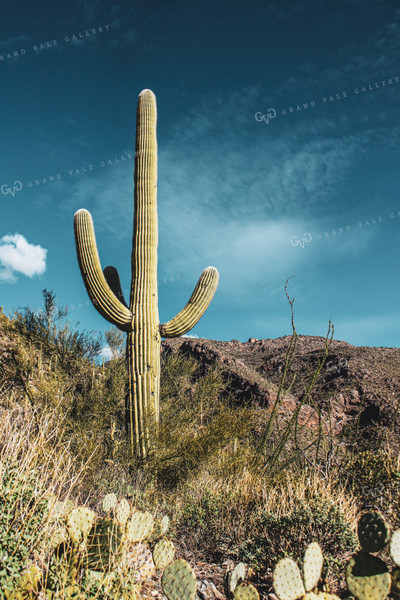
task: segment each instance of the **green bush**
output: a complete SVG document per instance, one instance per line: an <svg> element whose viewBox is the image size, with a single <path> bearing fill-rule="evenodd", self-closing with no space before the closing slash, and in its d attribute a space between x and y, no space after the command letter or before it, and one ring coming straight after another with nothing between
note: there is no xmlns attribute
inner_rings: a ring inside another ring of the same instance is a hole
<svg viewBox="0 0 400 600"><path fill-rule="evenodd" d="M5 599L5 590L12 590L23 569L27 566L27 562L33 555L34 550L39 548L43 538L43 532L48 514L48 501L44 498L44 487L38 483L37 473L35 469L23 470L17 460L8 459L3 457L1 461L0 514L0 598Z"/></svg>
<svg viewBox="0 0 400 600"><path fill-rule="evenodd" d="M302 563L304 552L309 543L316 541L320 544L325 558L325 567L336 573L343 567L340 557L347 552L356 550L357 544L357 539L346 520L337 507L328 501L321 504L300 502L289 515L279 515L261 512L252 520L253 532L249 539L240 546L239 553L239 559L255 564L259 568L272 569L277 561L286 556L290 556L300 564Z"/></svg>

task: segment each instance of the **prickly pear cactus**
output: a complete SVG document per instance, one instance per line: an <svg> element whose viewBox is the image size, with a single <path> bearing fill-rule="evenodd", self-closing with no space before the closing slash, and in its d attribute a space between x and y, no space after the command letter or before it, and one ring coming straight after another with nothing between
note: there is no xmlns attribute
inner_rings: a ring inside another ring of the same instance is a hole
<svg viewBox="0 0 400 600"><path fill-rule="evenodd" d="M158 541L153 550L153 558L155 565L157 569L165 569L172 561L174 557L175 551L175 547L172 541L165 539Z"/></svg>
<svg viewBox="0 0 400 600"><path fill-rule="evenodd" d="M65 517L73 508L73 504L72 501L59 501L53 498L49 503L49 521L53 522L54 521L58 521Z"/></svg>
<svg viewBox="0 0 400 600"><path fill-rule="evenodd" d="M308 593L309 592L316 587L320 579L323 565L323 557L321 549L317 542L312 542L306 549L304 556L303 568L305 589Z"/></svg>
<svg viewBox="0 0 400 600"><path fill-rule="evenodd" d="M154 521L153 529L151 537L153 541L157 540L163 536L168 530L170 522L169 518L166 514L161 520L162 521Z"/></svg>
<svg viewBox="0 0 400 600"><path fill-rule="evenodd" d="M400 568L396 567L397 568L394 568L391 574L391 594L396 600L400 600Z"/></svg>
<svg viewBox="0 0 400 600"><path fill-rule="evenodd" d="M400 567L400 529L397 529L397 530L393 532L390 543L390 554L392 558L396 565Z"/></svg>
<svg viewBox="0 0 400 600"><path fill-rule="evenodd" d="M152 532L154 525L154 520L150 512L145 512L135 511L132 515L126 526L126 538L129 543L140 542L150 536Z"/></svg>
<svg viewBox="0 0 400 600"><path fill-rule="evenodd" d="M139 584L156 576L156 568L154 562L152 553L146 544L141 543L137 543L130 550L125 553L125 557L126 561L129 565L130 569L134 571L135 575L135 582Z"/></svg>
<svg viewBox="0 0 400 600"><path fill-rule="evenodd" d="M361 548L363 552L373 553L382 550L389 540L389 529L383 517L379 512L374 511L364 513L360 518L358 522L357 532Z"/></svg>
<svg viewBox="0 0 400 600"><path fill-rule="evenodd" d="M297 600L306 594L300 571L295 561L289 558L282 558L277 564L273 573L273 586L276 594L280 600Z"/></svg>
<svg viewBox="0 0 400 600"><path fill-rule="evenodd" d="M346 583L351 594L359 600L383 600L389 594L391 582L390 574L386 565L382 560L375 556L361 551L350 559L347 565L346 574Z"/></svg>
<svg viewBox="0 0 400 600"><path fill-rule="evenodd" d="M236 565L231 572L227 573L226 583L225 581L227 596L232 597L237 586L245 580L246 574L246 565L242 562Z"/></svg>
<svg viewBox="0 0 400 600"><path fill-rule="evenodd" d="M115 520L108 518L104 518L96 521L93 525L87 537L86 552L84 558L84 564L87 569L104 571L111 567L113 558L118 560L122 553L123 532L119 523Z"/></svg>
<svg viewBox="0 0 400 600"><path fill-rule="evenodd" d="M50 548L55 548L61 544L67 542L69 538L67 529L61 526L52 531L52 532L48 541L48 546L49 544Z"/></svg>
<svg viewBox="0 0 400 600"><path fill-rule="evenodd" d="M184 559L178 559L168 565L164 572L162 579L162 590L169 600L193 600L196 594L197 585L196 584L196 579L193 571L189 564Z"/></svg>
<svg viewBox="0 0 400 600"><path fill-rule="evenodd" d="M110 493L105 496L102 503L102 507L104 512L107 513L114 509L117 503L117 497L114 493Z"/></svg>
<svg viewBox="0 0 400 600"><path fill-rule="evenodd" d="M250 584L241 583L241 584L237 586L234 592L234 600L259 600L259 596L258 592L254 586Z"/></svg>
<svg viewBox="0 0 400 600"><path fill-rule="evenodd" d="M75 543L81 542L88 534L96 517L96 513L85 507L78 507L70 513L67 519L67 529L70 539Z"/></svg>
<svg viewBox="0 0 400 600"><path fill-rule="evenodd" d="M129 502L125 499L121 499L118 503L115 508L115 517L118 522L121 526L126 524L128 520L130 515L131 509Z"/></svg>

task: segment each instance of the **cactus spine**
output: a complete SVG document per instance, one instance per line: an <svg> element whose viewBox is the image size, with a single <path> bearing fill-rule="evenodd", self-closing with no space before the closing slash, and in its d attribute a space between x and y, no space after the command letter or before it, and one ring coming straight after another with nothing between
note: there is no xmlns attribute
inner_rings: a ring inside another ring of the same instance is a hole
<svg viewBox="0 0 400 600"><path fill-rule="evenodd" d="M192 329L208 307L218 285L219 273L213 266L204 270L187 305L169 322L160 325L158 311L157 265L158 226L157 207L157 173L156 100L152 91L143 89L138 98L135 156L134 226L132 256L132 275L129 306L124 300L117 270L113 267L108 267L102 272L96 244L93 223L90 213L84 209L77 210L74 217L74 227L78 261L87 292L95 307L102 316L121 330L127 333L126 357L128 365L129 386L126 401L126 427L130 434L132 452L142 459L146 458L149 448L149 422L159 423L160 352L161 337L178 337Z"/></svg>

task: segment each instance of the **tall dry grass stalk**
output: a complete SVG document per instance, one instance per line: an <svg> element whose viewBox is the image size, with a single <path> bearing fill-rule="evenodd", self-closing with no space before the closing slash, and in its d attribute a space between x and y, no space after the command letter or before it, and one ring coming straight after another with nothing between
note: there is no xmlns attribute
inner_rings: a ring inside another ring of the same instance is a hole
<svg viewBox="0 0 400 600"><path fill-rule="evenodd" d="M22 405L13 403L8 395L2 393L0 411L0 538L1 590L14 589L14 585L24 571L34 564L41 569L46 568L48 557L48 543L54 528L53 512L59 500L71 500L71 504L77 504L72 499L75 486L82 474L82 470L77 470L73 458L69 452L69 444L60 444L63 424L57 413L48 414L38 422L29 404ZM0 599L4 597L0 591Z"/></svg>

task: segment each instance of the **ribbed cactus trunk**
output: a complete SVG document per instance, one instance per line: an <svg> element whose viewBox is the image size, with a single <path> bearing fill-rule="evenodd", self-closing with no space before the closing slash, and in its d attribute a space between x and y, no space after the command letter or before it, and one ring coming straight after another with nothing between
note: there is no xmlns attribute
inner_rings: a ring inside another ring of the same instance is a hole
<svg viewBox="0 0 400 600"><path fill-rule="evenodd" d="M218 285L219 275L215 267L208 267L203 271L187 304L173 319L163 324L159 323L158 306L157 269L158 226L157 207L157 174L156 103L154 93L144 89L139 96L137 114L136 152L135 159L134 225L132 255L132 275L129 307L123 296L118 271L110 265L102 271L97 249L92 218L88 210L80 209L74 215L74 227L78 260L85 287L95 307L104 318L127 334L126 358L128 367L128 386L126 398L126 427L130 436L132 453L144 460L152 443L149 430L155 431L159 420L160 358L161 337L178 337L192 329L207 309Z"/></svg>
<svg viewBox="0 0 400 600"><path fill-rule="evenodd" d="M156 106L152 97L148 96L138 103L135 154L135 205L132 253L132 271L130 311L134 317L132 325L134 330L127 335L127 356L129 379L129 389L126 407L130 424L131 443L140 449L140 454L145 456L149 441L148 422L158 423L159 417L160 353L161 338L159 328L157 274L158 222L157 207L157 171ZM135 415L135 423L131 422Z"/></svg>

